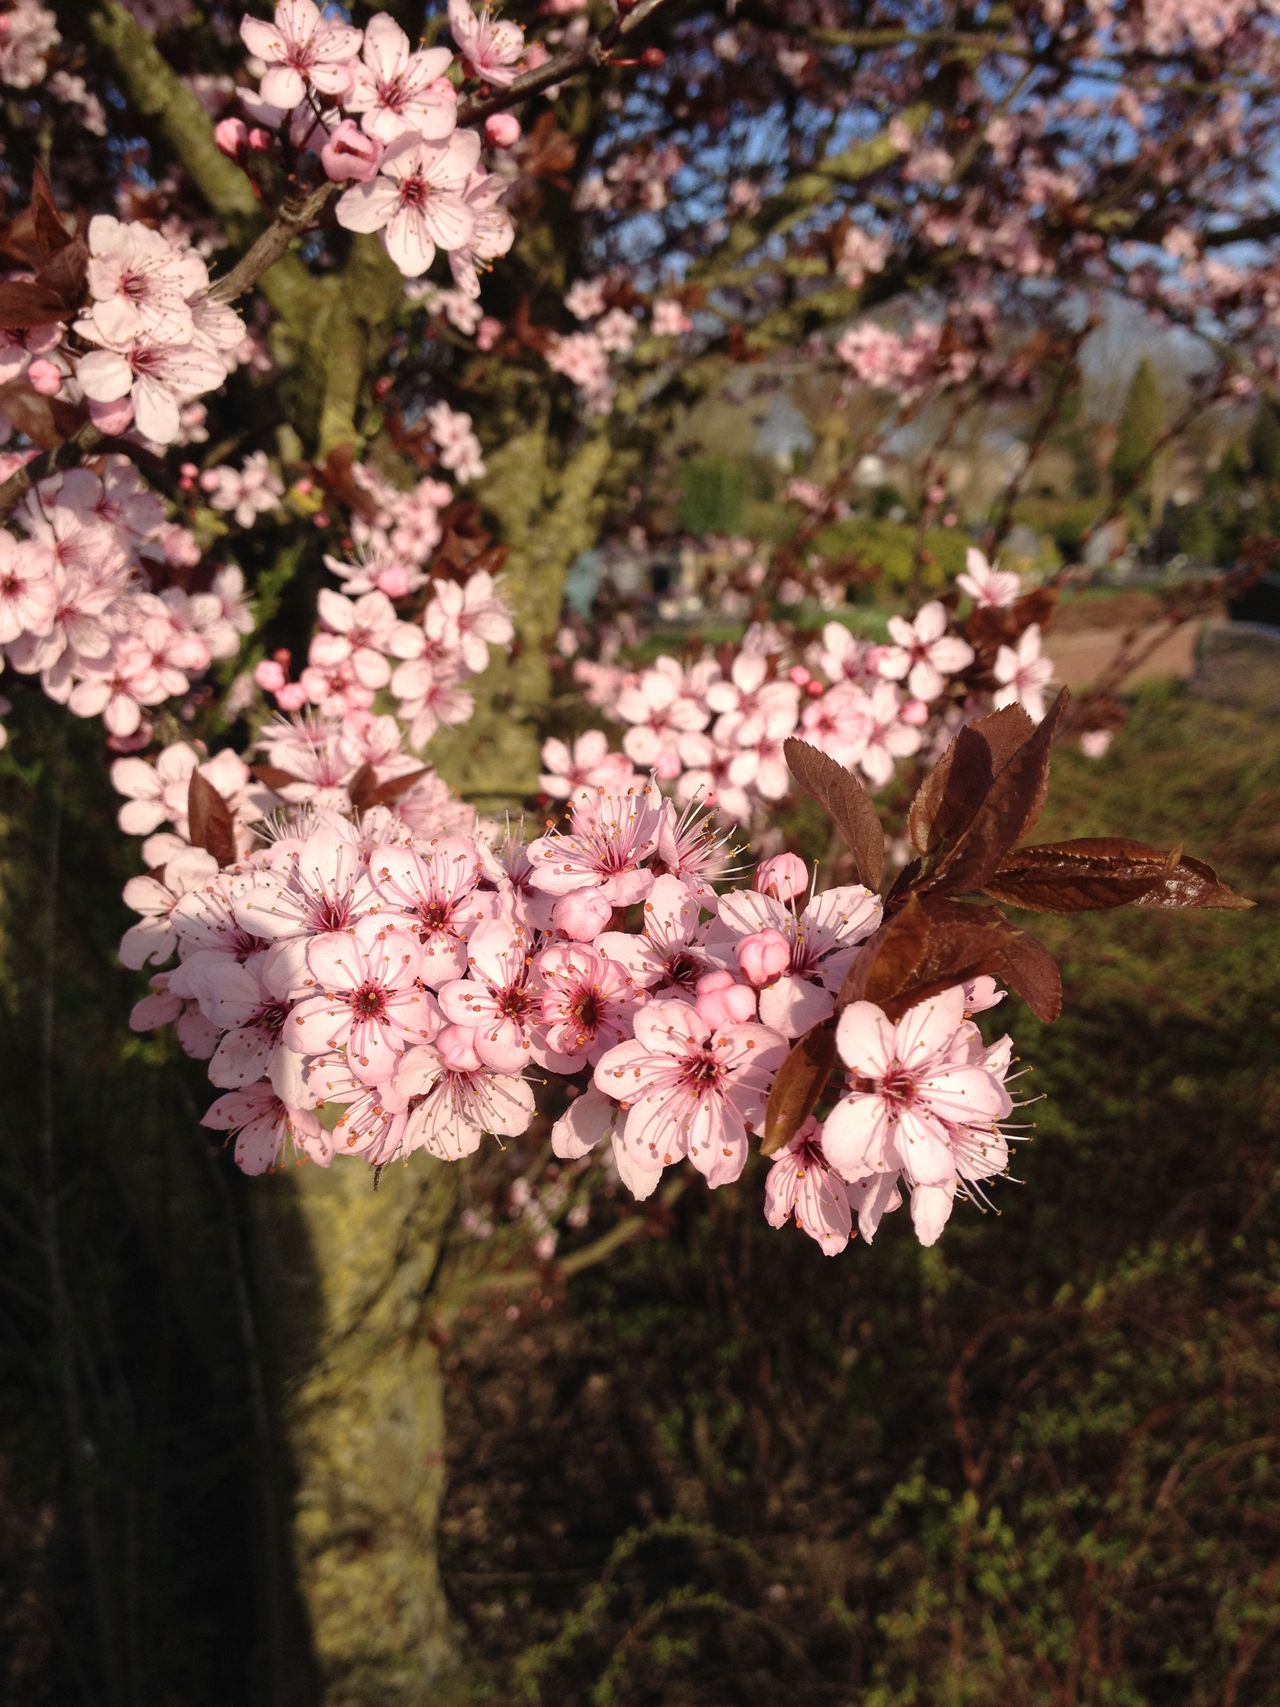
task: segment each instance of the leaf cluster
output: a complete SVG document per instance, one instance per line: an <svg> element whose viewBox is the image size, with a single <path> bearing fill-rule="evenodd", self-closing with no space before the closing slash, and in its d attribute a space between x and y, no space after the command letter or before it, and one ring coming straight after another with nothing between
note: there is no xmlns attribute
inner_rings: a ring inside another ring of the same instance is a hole
<svg viewBox="0 0 1280 1707"><path fill-rule="evenodd" d="M1054 1021L1062 1009L1062 981L1055 958L1032 934L1009 923L1002 906L1055 914L1125 907L1244 909L1253 905L1223 883L1209 865L1185 855L1180 847L1164 850L1124 837L1094 837L1025 846L1047 798L1051 746L1069 701L1064 688L1039 726L1016 704L993 712L963 727L921 784L909 808L908 831L914 855L885 894L883 924L861 948L839 992L835 1013L797 1041L775 1079L767 1110L763 1152L768 1156L786 1144L819 1104L835 1063L835 1028L840 1011L855 1001L871 1001L895 1021L916 1004L985 974L1017 992L1041 1021ZM879 890L886 841L877 809L858 778L812 746L793 738L784 743L787 762L796 785L820 804L848 846L855 879L869 889Z"/></svg>

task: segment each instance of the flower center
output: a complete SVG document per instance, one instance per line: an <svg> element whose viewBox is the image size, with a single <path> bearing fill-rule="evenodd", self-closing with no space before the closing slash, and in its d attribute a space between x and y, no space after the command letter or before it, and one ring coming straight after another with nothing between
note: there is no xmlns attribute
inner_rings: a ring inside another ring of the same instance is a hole
<svg viewBox="0 0 1280 1707"><path fill-rule="evenodd" d="M381 1017L384 1011L385 1003L384 993L379 986L372 984L365 984L353 993L350 1000L352 1009L358 1019L373 1019Z"/></svg>

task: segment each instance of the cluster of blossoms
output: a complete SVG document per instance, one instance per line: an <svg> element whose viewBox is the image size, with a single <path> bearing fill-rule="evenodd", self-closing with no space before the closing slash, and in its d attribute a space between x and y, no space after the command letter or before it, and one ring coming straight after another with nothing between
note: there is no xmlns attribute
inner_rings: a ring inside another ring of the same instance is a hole
<svg viewBox="0 0 1280 1707"><path fill-rule="evenodd" d="M233 656L254 623L238 567L220 568L205 591L190 592L172 585L153 592L152 583L199 560L195 541L185 529L165 522L162 504L141 485L135 467L120 456L106 458L101 476L81 468L43 480L11 518L26 537L0 530L0 657L19 674L38 675L44 693L79 716L101 716L114 745L144 745L150 738L149 712L166 700L184 695L214 660Z"/></svg>
<svg viewBox="0 0 1280 1707"><path fill-rule="evenodd" d="M246 108L260 127L286 128L293 147L317 154L329 179L351 185L337 202L337 221L352 232L379 233L391 261L409 278L420 278L431 266L438 250L447 254L456 288L471 299L479 296L478 273L511 247L514 229L499 201L505 180L480 168L481 139L478 131L457 127L457 90L447 75L455 59L446 47L415 50L401 26L387 13L376 14L363 31L325 14L313 0L279 0L272 23L246 17L241 24L242 41L263 67L258 95L245 97ZM493 20L486 6L478 18L464 0L451 0L448 20L467 72L493 86L510 85L526 48L520 26ZM508 114L495 114L486 129L491 144L510 147L519 130ZM233 120L223 131L223 146L234 155L244 146L243 126Z"/></svg>
<svg viewBox="0 0 1280 1707"><path fill-rule="evenodd" d="M98 214L87 223L86 305L69 328L60 321L0 334L0 378L21 378L38 395L72 404L86 400L90 420L105 433L119 436L131 428L155 446L176 443L195 423L197 397L220 388L238 363L247 328L234 310L214 297L206 263L194 248L143 223Z"/></svg>
<svg viewBox="0 0 1280 1707"><path fill-rule="evenodd" d="M577 388L588 414L609 414L615 393L610 361L630 354L641 326L632 313L617 300L610 306L611 284L603 278L577 280L565 295L565 307L585 328L578 332L551 335L544 355L549 369L569 379ZM656 336L680 336L693 326L679 301L661 298L653 304L652 330Z"/></svg>
<svg viewBox="0 0 1280 1707"><path fill-rule="evenodd" d="M791 789L782 744L796 734L877 788L889 783L899 760L934 748L982 706L972 693L956 698L955 678L975 662L974 648L952 628L945 604L934 599L912 618L891 617L887 644L861 640L839 622L828 623L803 660L788 664L786 640L773 626L753 625L730 663L710 655L685 663L664 655L639 672L583 660L574 669L589 702L625 726L621 760L656 776L683 805L700 799L737 823L750 824L761 803L779 802ZM1041 718L1052 664L1041 652L1040 629L1032 624L1015 644L1000 646L992 666L992 690L984 705L1022 704L1032 717ZM545 746L543 788L561 797L573 786L603 781L601 765L618 763L601 731L591 731L570 748L558 740ZM1020 595L1019 576L991 568L979 552L970 550L968 571L959 584L977 607L1006 608Z"/></svg>
<svg viewBox="0 0 1280 1707"><path fill-rule="evenodd" d="M133 422L144 437L161 446L175 442L182 434L182 406L220 387L237 364L246 329L238 313L211 295L207 266L194 248L176 243L141 222L123 223L109 216L96 216L89 224L88 306L75 325L76 334L98 348L75 363L75 375L95 421L108 432L121 433Z"/></svg>
<svg viewBox="0 0 1280 1707"><path fill-rule="evenodd" d="M152 873L129 884L126 897L142 916L121 947L129 966L175 961L132 1015L139 1030L172 1022L219 1092L204 1124L234 1134L235 1161L250 1174L277 1167L288 1150L322 1165L350 1156L378 1166L419 1151L451 1161L531 1127L537 1084L557 1080L572 1100L551 1129L555 1155L576 1160L607 1138L615 1172L638 1199L651 1195L666 1168L687 1158L713 1187L739 1178L789 1042L835 1011L836 996L863 943L882 921L880 899L859 884L813 892L803 862L788 854L758 866L752 888L717 893L727 863L723 840L700 816L680 815L653 785L579 789L563 826L531 841L378 805L362 811L319 773L262 783L232 754L204 763L189 746L168 749L154 770L139 759L119 762L115 781L131 795L120 821L148 838L143 851ZM850 1075L823 1128L807 1126L772 1166L765 1209L776 1225L791 1216L829 1251L847 1242L853 1202L868 1234L904 1189L922 1240L936 1239L953 1198L1003 1169L1009 1041L985 1048L969 1015L997 998L994 988L954 989L891 1027L879 1010L859 1003L840 1016L839 1045ZM222 864L185 840L185 785L196 768L227 804L238 856ZM275 764L319 751L319 726L284 725L268 743ZM350 717L324 737L354 763L356 725ZM275 805L267 836L251 843L249 831Z"/></svg>
<svg viewBox="0 0 1280 1707"><path fill-rule="evenodd" d="M932 384L959 385L973 374L977 359L971 347L945 347L943 325L918 319L906 335L872 321L863 321L848 329L835 344L835 351L854 379L873 390L892 391L902 404L918 400Z"/></svg>
<svg viewBox="0 0 1280 1707"><path fill-rule="evenodd" d="M258 686L273 696L281 710L291 712L313 705L323 717L337 719L371 710L379 690L388 690L398 703L397 712L414 747L423 748L439 727L467 722L474 702L461 684L487 667L490 645L505 646L513 637L512 623L487 571L476 571L464 583L437 580L417 620L402 620L387 593L374 587L353 598L325 588L318 595L319 628L310 641L307 663L297 681L288 680L282 656L262 662L254 673Z"/></svg>

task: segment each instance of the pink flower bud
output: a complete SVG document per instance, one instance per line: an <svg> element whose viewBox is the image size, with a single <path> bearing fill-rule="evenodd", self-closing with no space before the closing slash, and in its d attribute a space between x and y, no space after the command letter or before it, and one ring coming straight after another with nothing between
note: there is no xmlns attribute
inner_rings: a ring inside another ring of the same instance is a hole
<svg viewBox="0 0 1280 1707"><path fill-rule="evenodd" d="M520 137L521 131L519 121L510 112L500 112L489 115L484 126L486 138L492 147L499 149L510 149Z"/></svg>
<svg viewBox="0 0 1280 1707"><path fill-rule="evenodd" d="M291 682L285 684L276 694L277 704L282 711L289 712L301 710L307 704L307 693L300 682Z"/></svg>
<svg viewBox="0 0 1280 1707"><path fill-rule="evenodd" d="M726 969L705 974L698 981L696 987L696 1007L703 1019L717 1029L753 1020L756 1016L756 996L751 989L737 982Z"/></svg>
<svg viewBox="0 0 1280 1707"><path fill-rule="evenodd" d="M330 135L320 151L320 157L327 175L333 181L369 182L376 175L384 152L383 145L375 139L365 135L352 119L342 121Z"/></svg>
<svg viewBox="0 0 1280 1707"><path fill-rule="evenodd" d="M409 590L409 571L407 566L402 564L392 564L380 568L375 575L376 588L391 599L398 599L406 596Z"/></svg>
<svg viewBox="0 0 1280 1707"><path fill-rule="evenodd" d="M256 152L268 152L272 146L272 137L270 132L262 127L256 126L248 131L246 140L248 148Z"/></svg>
<svg viewBox="0 0 1280 1707"><path fill-rule="evenodd" d="M756 988L762 988L783 973L791 961L791 948L786 938L776 929L768 928L743 938L735 946L735 954L744 977Z"/></svg>
<svg viewBox="0 0 1280 1707"><path fill-rule="evenodd" d="M50 398L58 395L62 388L64 375L54 363L44 358L40 358L31 362L27 371L28 384L41 396Z"/></svg>
<svg viewBox="0 0 1280 1707"><path fill-rule="evenodd" d="M805 688L812 679L810 672L802 665L795 665L788 672L788 679L798 687Z"/></svg>
<svg viewBox="0 0 1280 1707"><path fill-rule="evenodd" d="M274 696L285 686L287 678L284 670L276 660L267 659L259 662L253 672L254 681L264 692Z"/></svg>
<svg viewBox="0 0 1280 1707"><path fill-rule="evenodd" d="M233 160L237 160L249 142L249 131L243 120L237 117L227 117L218 122L214 130L215 142L220 151Z"/></svg>
<svg viewBox="0 0 1280 1707"><path fill-rule="evenodd" d="M107 435L115 435L126 431L133 419L133 404L130 395L107 403L89 400L88 408L90 419L94 426Z"/></svg>
<svg viewBox="0 0 1280 1707"><path fill-rule="evenodd" d="M454 1025L446 1025L435 1038L435 1045L449 1070L460 1072L473 1072L481 1069L482 1063L474 1047L475 1032L470 1028Z"/></svg>
<svg viewBox="0 0 1280 1707"><path fill-rule="evenodd" d="M804 861L792 853L784 853L765 860L758 865L752 885L757 892L772 896L779 901L785 903L806 892L810 880Z"/></svg>
<svg viewBox="0 0 1280 1707"><path fill-rule="evenodd" d="M552 910L552 921L556 929L573 940L581 942L593 942L606 927L612 914L612 907L598 890L588 889L567 894L558 900Z"/></svg>
<svg viewBox="0 0 1280 1707"><path fill-rule="evenodd" d="M906 725L913 727L920 727L927 721L929 714L928 705L923 701L916 699L908 699L902 706L899 712L899 720Z"/></svg>
<svg viewBox="0 0 1280 1707"><path fill-rule="evenodd" d="M484 316L477 325L475 338L478 349L485 352L493 348L502 329L500 321L491 316Z"/></svg>

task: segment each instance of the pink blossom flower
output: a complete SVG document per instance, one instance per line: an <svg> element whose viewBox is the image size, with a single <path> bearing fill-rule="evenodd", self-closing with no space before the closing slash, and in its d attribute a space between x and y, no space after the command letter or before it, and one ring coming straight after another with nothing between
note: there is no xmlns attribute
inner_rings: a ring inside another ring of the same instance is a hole
<svg viewBox="0 0 1280 1707"><path fill-rule="evenodd" d="M355 66L353 85L342 103L350 111L360 113L364 132L387 145L408 132L428 141L440 141L454 130L456 123L456 92L444 78L452 59L446 47L413 52L408 36L388 13L375 13L365 30L361 62Z"/></svg>
<svg viewBox="0 0 1280 1707"><path fill-rule="evenodd" d="M974 659L973 649L960 636L947 634L947 614L942 602L934 600L922 607L912 623L897 615L889 619L888 628L895 645L884 649L878 661L878 674L891 681L907 679L909 692L916 699L927 701L935 699L944 691L946 676L964 669Z"/></svg>
<svg viewBox="0 0 1280 1707"><path fill-rule="evenodd" d="M848 1186L830 1166L823 1151L818 1123L810 1116L787 1145L775 1154L765 1185L765 1218L771 1226L781 1228L794 1216L796 1226L815 1240L825 1255L834 1256L845 1249L851 1236L852 1214Z"/></svg>
<svg viewBox="0 0 1280 1707"><path fill-rule="evenodd" d="M126 640L110 655L100 660L88 660L83 663L81 677L72 690L68 702L71 710L78 716L101 716L110 734L117 737L130 737L140 728L144 707L157 704L166 696L165 689L160 685L148 647L138 640Z"/></svg>
<svg viewBox="0 0 1280 1707"><path fill-rule="evenodd" d="M508 86L515 81L519 61L524 51L524 33L520 26L510 21L493 19L488 0L484 0L478 16L472 12L466 0L448 0L448 18L450 31L471 74L496 87Z"/></svg>
<svg viewBox="0 0 1280 1707"><path fill-rule="evenodd" d="M348 189L337 203L336 218L346 229L365 233L382 232L387 253L405 276L417 278L429 269L438 248L447 251L462 248L474 234L475 218L462 193L479 159L480 135L472 130L457 131L445 143L428 143L406 133L388 147L376 178Z"/></svg>
<svg viewBox="0 0 1280 1707"><path fill-rule="evenodd" d="M665 804L655 788L648 786L619 792L611 790L582 791L572 802L569 833L552 832L534 841L529 847L533 887L556 897L586 887L598 887L612 906L624 906L643 899L653 886L653 874L645 867L656 850L665 817Z"/></svg>
<svg viewBox="0 0 1280 1707"><path fill-rule="evenodd" d="M884 680L869 693L862 695L862 705L867 721L867 731L856 763L873 787L883 787L891 779L897 758L908 756L919 750L922 740L920 730L903 721L901 702L892 683Z"/></svg>
<svg viewBox="0 0 1280 1707"><path fill-rule="evenodd" d="M167 861L160 876L143 875L130 879L124 890L124 902L143 917L126 931L119 948L119 957L125 967L135 970L150 962L161 963L173 953L177 938L170 920L173 910L183 895L192 889L202 886L218 873L217 861L202 849L191 847Z"/></svg>
<svg viewBox="0 0 1280 1707"><path fill-rule="evenodd" d="M622 1105L625 1115L622 1136L626 1148L647 1173L687 1156L714 1187L739 1177L748 1157L747 1132L761 1123L772 1077L787 1052L783 1037L753 1021L718 1029L693 1005L679 1001L647 1002L634 1016L635 1038L615 1045L599 1058L593 1080L595 1087Z"/></svg>
<svg viewBox="0 0 1280 1707"><path fill-rule="evenodd" d="M659 875L644 906L641 932L609 931L598 937L595 945L617 965L623 967L635 985L673 995L687 993L691 998L698 979L711 967L700 941L700 905L688 888L673 875Z"/></svg>
<svg viewBox="0 0 1280 1707"><path fill-rule="evenodd" d="M470 576L465 584L447 581L436 582L435 595L424 613L424 628L427 638L449 651L457 650L465 667L474 674L487 666L490 646L507 646L512 639L514 631L509 611L497 595L492 577L488 572L480 571Z"/></svg>
<svg viewBox="0 0 1280 1707"><path fill-rule="evenodd" d="M708 710L689 692L684 672L674 660L662 658L651 668L642 672L634 685L625 685L618 693L614 708L615 717L631 725L623 739L624 752L641 768L654 767L661 781L675 777L681 768L679 741L680 734L704 729L709 721Z"/></svg>
<svg viewBox="0 0 1280 1707"><path fill-rule="evenodd" d="M343 1049L353 1075L367 1083L378 1083L391 1076L397 1056L413 1043L431 1039L440 1024L435 1003L417 980L423 959L416 936L405 930L387 926L375 914L358 922L350 933L313 937L307 948L307 966L319 993L304 999L290 1012L283 1033L286 1045L300 1054L315 1055Z"/></svg>
<svg viewBox="0 0 1280 1707"><path fill-rule="evenodd" d="M895 1026L873 1003L856 1002L843 1010L837 1029L837 1050L852 1076L851 1087L829 1115L823 1129L823 1148L832 1167L848 1182L900 1172L912 1189L912 1215L921 1243L934 1243L946 1220L959 1183L1002 1172L1007 1160L1007 1143L995 1124L1010 1113L1012 1105L1002 1079L1009 1068L1007 1052L985 1050L965 1012L965 990L958 986L911 1008Z"/></svg>
<svg viewBox="0 0 1280 1707"><path fill-rule="evenodd" d="M424 848L386 847L379 849L369 868L373 882L381 898L407 916L406 925L415 927L422 950L420 970L424 981L435 988L465 975L468 940L481 920L495 916L498 906L497 897L478 891L481 869L474 844L461 836L434 837Z"/></svg>
<svg viewBox="0 0 1280 1707"><path fill-rule="evenodd" d="M593 946L575 944L544 949L536 959L537 971L543 985L542 1014L547 1046L559 1071L569 1071L585 1062L593 1062L628 1032L639 995L626 971Z"/></svg>
<svg viewBox="0 0 1280 1707"><path fill-rule="evenodd" d="M621 1181L637 1200L643 1200L652 1195L662 1177L663 1165L650 1166L647 1155L636 1156L622 1141L617 1126L620 1112L618 1104L591 1085L571 1102L568 1109L552 1127L551 1141L553 1153L563 1160L574 1160L585 1156L605 1137L610 1137L612 1157Z"/></svg>
<svg viewBox="0 0 1280 1707"><path fill-rule="evenodd" d="M166 821L185 824L190 778L200 759L196 751L189 743L174 743L161 750L154 765L140 758L121 758L111 766L111 781L117 791L127 797L118 814L118 825L126 835L146 836Z"/></svg>
<svg viewBox="0 0 1280 1707"><path fill-rule="evenodd" d="M1041 653L1041 632L1038 625L1032 624L1021 635L1015 648L1003 645L998 649L993 674L1000 686L993 697L993 706L998 709L1011 704L1020 704L1034 720L1041 721L1045 714L1045 690L1053 675L1052 661Z"/></svg>
<svg viewBox="0 0 1280 1707"><path fill-rule="evenodd" d="M527 1130L535 1107L530 1085L517 1075L496 1071L481 1060L473 1045L473 1033L452 1025L441 1032L433 1047L417 1047L405 1053L397 1067L392 1086L382 1095L389 1111L405 1114L402 1143L405 1152L421 1148L442 1160L456 1160L477 1150L483 1135L517 1136Z"/></svg>
<svg viewBox="0 0 1280 1707"><path fill-rule="evenodd" d="M221 387L227 374L223 361L190 343L174 343L153 332L144 332L93 351L78 360L77 377L86 397L98 402L111 402L130 395L138 428L149 440L162 445L173 443L180 435L180 405L204 392Z"/></svg>
<svg viewBox="0 0 1280 1707"><path fill-rule="evenodd" d="M361 31L323 15L315 0L279 0L272 25L250 17L242 18L239 31L248 51L269 66L261 82L261 99L287 114L305 99L308 87L331 96L343 96L352 86L353 62L361 47Z"/></svg>
<svg viewBox="0 0 1280 1707"><path fill-rule="evenodd" d="M216 1100L203 1117L201 1124L236 1134L233 1155L236 1165L249 1175L260 1175L277 1167L291 1142L300 1156L327 1167L332 1159L332 1142L311 1110L286 1107L269 1084L263 1083L228 1092Z"/></svg>
<svg viewBox="0 0 1280 1707"><path fill-rule="evenodd" d="M53 557L44 546L31 541L19 541L7 532L0 530L0 646L12 642L24 634L44 635L52 628L57 605Z"/></svg>
<svg viewBox="0 0 1280 1707"><path fill-rule="evenodd" d="M772 897L755 891L739 891L721 898L719 913L708 939L708 952L714 963L731 969L739 966L741 944L769 931L777 934L791 949L786 965L760 990L760 1012L763 1022L787 1037L797 1037L833 1013L835 996L862 942L879 926L882 908L879 898L857 884L817 893L799 914Z"/></svg>
<svg viewBox="0 0 1280 1707"><path fill-rule="evenodd" d="M123 223L109 216L97 215L89 222L87 280L92 303L86 313L104 342L117 347L147 333L169 343L190 343L195 329L187 298L208 287L208 271L196 251L176 249L162 234L139 222Z"/></svg>
<svg viewBox="0 0 1280 1707"><path fill-rule="evenodd" d="M546 769L539 777L539 784L545 793L556 799L568 799L581 787L624 789L632 782L633 770L630 760L624 754L610 753L607 734L599 730L589 730L575 739L571 748L564 742L551 737L542 747L542 761Z"/></svg>
<svg viewBox="0 0 1280 1707"><path fill-rule="evenodd" d="M989 564L985 556L975 548L969 547L966 554L966 571L957 577L957 586L969 594L977 608L1004 608L1014 604L1020 593L1020 577L1014 572L997 570Z"/></svg>
<svg viewBox="0 0 1280 1707"><path fill-rule="evenodd" d="M467 943L467 978L442 985L438 993L441 1008L448 1022L474 1030L474 1047L482 1063L499 1071L518 1072L531 1060L544 1060L537 1036L541 1025L543 987L522 928L504 919L477 924Z"/></svg>
<svg viewBox="0 0 1280 1707"><path fill-rule="evenodd" d="M321 588L317 596L318 614L327 631L315 634L310 645L309 662L325 670L348 663L356 680L365 688L378 689L390 681L392 670L387 653L398 624L394 608L384 593L372 592L353 602L329 588Z"/></svg>

